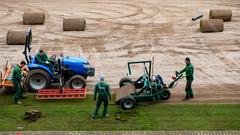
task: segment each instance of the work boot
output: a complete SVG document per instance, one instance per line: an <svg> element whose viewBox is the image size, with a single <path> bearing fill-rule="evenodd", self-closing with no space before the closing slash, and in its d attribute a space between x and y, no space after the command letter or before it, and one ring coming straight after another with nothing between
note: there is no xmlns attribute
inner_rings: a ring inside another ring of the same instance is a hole
<svg viewBox="0 0 240 135"><path fill-rule="evenodd" d="M16 103L17 105L21 105L23 103L21 101L17 101Z"/></svg>
<svg viewBox="0 0 240 135"><path fill-rule="evenodd" d="M97 119L98 116L96 116L93 114L92 113L92 118L95 119Z"/></svg>
<svg viewBox="0 0 240 135"><path fill-rule="evenodd" d="M53 75L56 76L59 74L57 72L53 72Z"/></svg>
<svg viewBox="0 0 240 135"><path fill-rule="evenodd" d="M108 118L109 116L108 112L107 114L104 115L105 118Z"/></svg>
<svg viewBox="0 0 240 135"><path fill-rule="evenodd" d="M193 94L191 97L190 95L190 98L194 98Z"/></svg>

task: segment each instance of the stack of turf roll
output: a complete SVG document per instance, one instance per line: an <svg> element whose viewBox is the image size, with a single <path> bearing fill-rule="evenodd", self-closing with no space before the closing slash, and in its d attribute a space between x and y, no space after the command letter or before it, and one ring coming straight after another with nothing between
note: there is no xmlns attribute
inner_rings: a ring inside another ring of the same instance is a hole
<svg viewBox="0 0 240 135"><path fill-rule="evenodd" d="M229 21L231 21L232 17L232 12L231 10L219 9L211 9L209 14L209 18L208 20L204 19L206 20L201 20L200 23L200 31L204 33L209 32L222 32L224 29L224 22Z"/></svg>
<svg viewBox="0 0 240 135"><path fill-rule="evenodd" d="M45 16L44 12L24 12L23 17L23 24L26 25L40 25L44 24L45 20Z"/></svg>
<svg viewBox="0 0 240 135"><path fill-rule="evenodd" d="M63 20L63 31L84 31L86 27L86 20L81 18L66 18L64 19Z"/></svg>

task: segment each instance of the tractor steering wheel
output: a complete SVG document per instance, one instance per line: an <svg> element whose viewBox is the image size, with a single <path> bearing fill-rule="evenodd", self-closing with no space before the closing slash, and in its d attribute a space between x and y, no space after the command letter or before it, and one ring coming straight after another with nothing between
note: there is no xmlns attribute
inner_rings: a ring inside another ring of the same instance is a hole
<svg viewBox="0 0 240 135"><path fill-rule="evenodd" d="M56 55L53 55L49 57L49 61L51 65L52 65L55 70L58 69L58 63L56 59Z"/></svg>

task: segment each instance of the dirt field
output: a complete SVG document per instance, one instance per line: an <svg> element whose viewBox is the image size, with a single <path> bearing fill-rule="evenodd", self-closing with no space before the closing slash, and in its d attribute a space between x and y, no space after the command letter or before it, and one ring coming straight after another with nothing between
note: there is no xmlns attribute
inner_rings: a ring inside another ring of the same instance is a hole
<svg viewBox="0 0 240 135"><path fill-rule="evenodd" d="M6 45L6 34L8 30L23 30L32 27L33 33L32 52L36 53L40 47L45 49L49 55L62 53L66 55L82 56L87 57L96 68L96 77L88 79L88 88L92 88L93 84L97 81L98 74L104 73L112 87L117 88L120 77L127 75L127 61L140 60L148 60L155 56L155 65L154 74L160 73L163 77L165 82L169 83L174 72L184 67L184 58L189 55L195 67L195 80L193 85L196 97L192 102L240 103L240 0L205 0L201 1L189 0L125 0L63 0L0 0L0 69L4 67L7 58L12 63L16 63L25 58L22 56L23 46L10 46ZM208 33L204 34L199 32L199 21L192 22L190 18L202 14L208 19L209 9L231 9L233 12L233 17L231 22L226 22L224 32L216 33ZM62 20L66 17L81 17L86 18L87 24L86 31L82 32L62 32ZM24 11L44 11L47 16L45 25L40 26L27 26L22 25L22 16ZM184 86L185 80L182 80L178 86L173 90L173 94L170 102L179 102L184 95Z"/></svg>

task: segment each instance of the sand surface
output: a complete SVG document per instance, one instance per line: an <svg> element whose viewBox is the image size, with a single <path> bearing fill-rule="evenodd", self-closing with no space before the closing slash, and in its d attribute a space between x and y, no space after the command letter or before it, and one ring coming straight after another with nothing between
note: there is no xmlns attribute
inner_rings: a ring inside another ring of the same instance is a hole
<svg viewBox="0 0 240 135"><path fill-rule="evenodd" d="M99 74L104 73L107 80L113 88L118 88L118 82L122 76L126 76L127 72L127 62L137 60L150 60L155 57L154 74L160 73L163 77L166 83L170 82L175 70L179 70L184 67L184 57L190 57L195 68L195 80L193 86L196 95L193 101L200 102L219 102L240 103L240 0L143 0L59 0L0 0L0 67L2 70L7 59L12 63L17 63L25 57L22 54L24 46L10 46L6 45L6 35L8 30L24 30L32 26L33 34L32 51L34 55L42 47L49 55L62 53L66 56L82 56L88 58L91 64L95 66L96 70L96 76L88 79L88 88L91 89L97 80ZM232 21L224 23L225 31L218 33L199 33L199 20L194 22L190 20L193 17L202 14L204 19L208 18L209 9L231 9L233 13ZM62 32L62 25L63 18L67 18L78 17L86 18L87 24L86 31L82 32ZM46 13L46 21L44 25L37 25L33 26L26 25L22 25L22 16L24 11L42 11ZM178 86L173 90L173 94L170 102L180 101L184 94L184 88L185 80L181 80ZM140 67L135 67L136 75L144 70Z"/></svg>

